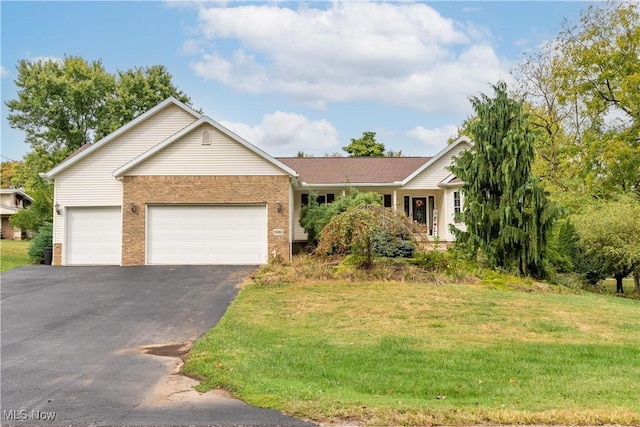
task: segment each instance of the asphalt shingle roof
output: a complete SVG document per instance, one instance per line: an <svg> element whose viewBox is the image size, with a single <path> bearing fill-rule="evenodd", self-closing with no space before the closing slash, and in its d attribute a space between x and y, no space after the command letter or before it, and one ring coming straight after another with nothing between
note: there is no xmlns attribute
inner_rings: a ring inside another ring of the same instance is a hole
<svg viewBox="0 0 640 427"><path fill-rule="evenodd" d="M279 157L278 160L288 166L299 174L301 182L312 184L339 184L348 182L352 184L372 183L377 184L393 183L403 180L431 159L431 157Z"/></svg>

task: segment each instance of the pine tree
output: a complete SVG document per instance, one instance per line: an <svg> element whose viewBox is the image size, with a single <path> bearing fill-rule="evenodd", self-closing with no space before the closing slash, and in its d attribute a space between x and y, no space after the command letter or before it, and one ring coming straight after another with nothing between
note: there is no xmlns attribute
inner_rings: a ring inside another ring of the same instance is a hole
<svg viewBox="0 0 640 427"><path fill-rule="evenodd" d="M484 95L470 98L477 120L470 120L469 129L474 136L474 146L457 157L450 170L465 183L462 189L466 201L461 217L466 225L466 232L452 227L460 246L475 255L480 254L493 266L507 268L517 268L520 274L542 275L544 271L543 265L549 233L558 212L557 206L548 200L547 194L533 175L531 167L534 160L534 135L529 125L523 102L509 97L506 84L501 82L492 86L495 93L494 99Z"/></svg>

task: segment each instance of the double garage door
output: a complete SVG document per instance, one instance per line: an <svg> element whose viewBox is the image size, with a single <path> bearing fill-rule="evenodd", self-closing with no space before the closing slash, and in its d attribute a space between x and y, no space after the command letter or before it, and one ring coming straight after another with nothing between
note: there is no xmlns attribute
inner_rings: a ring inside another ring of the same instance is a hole
<svg viewBox="0 0 640 427"><path fill-rule="evenodd" d="M160 205L147 207L146 216L146 264L261 264L267 262L267 220L266 207L262 205L227 205L223 206L189 205ZM67 214L67 222L66 265L119 265L121 261L122 229L122 215L119 207L101 207L99 208L69 208Z"/></svg>

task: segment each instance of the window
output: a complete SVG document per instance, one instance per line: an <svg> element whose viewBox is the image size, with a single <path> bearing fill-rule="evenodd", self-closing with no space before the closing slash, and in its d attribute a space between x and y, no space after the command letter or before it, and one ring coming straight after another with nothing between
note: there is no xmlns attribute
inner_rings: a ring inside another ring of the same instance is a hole
<svg viewBox="0 0 640 427"><path fill-rule="evenodd" d="M408 196L404 196L404 212L407 217L411 216L410 215L410 197Z"/></svg>
<svg viewBox="0 0 640 427"><path fill-rule="evenodd" d="M383 206L388 208L392 207L392 195L388 194L384 194L386 195L381 196L383 202Z"/></svg>
<svg viewBox="0 0 640 427"><path fill-rule="evenodd" d="M454 219L455 223L460 223L461 203L460 192L455 190L453 194L454 198Z"/></svg>
<svg viewBox="0 0 640 427"><path fill-rule="evenodd" d="M332 203L335 199L335 194L331 193L326 193L328 194L320 194L316 195L316 199L317 203L322 204L328 204ZM305 206L309 204L309 194L305 193L301 193L301 206Z"/></svg>

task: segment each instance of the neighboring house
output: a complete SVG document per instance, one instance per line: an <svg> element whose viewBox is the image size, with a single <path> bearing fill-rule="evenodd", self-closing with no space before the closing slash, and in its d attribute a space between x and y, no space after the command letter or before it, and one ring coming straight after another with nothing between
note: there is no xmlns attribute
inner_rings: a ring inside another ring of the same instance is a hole
<svg viewBox="0 0 640 427"><path fill-rule="evenodd" d="M385 205L407 214L426 225L433 237L438 236L443 241L452 241L447 224L454 223L453 211L460 206L459 183L446 169L453 156L469 146L469 139L461 138L432 158L274 158L209 118L200 114L172 97L108 136L70 157L43 176L54 180L54 265L84 265L103 264L126 265L164 264L261 264L276 256L290 260L293 242L305 241L306 237L298 222L300 209L311 193L318 194L321 201L329 202L351 186L364 191L372 190L380 193Z"/></svg>
<svg viewBox="0 0 640 427"><path fill-rule="evenodd" d="M27 233L22 231L20 228L11 226L8 219L20 210L28 207L33 201L31 197L25 193L20 189L10 188L8 189L0 189L0 207L1 227L0 238L5 239L21 240L27 237Z"/></svg>

